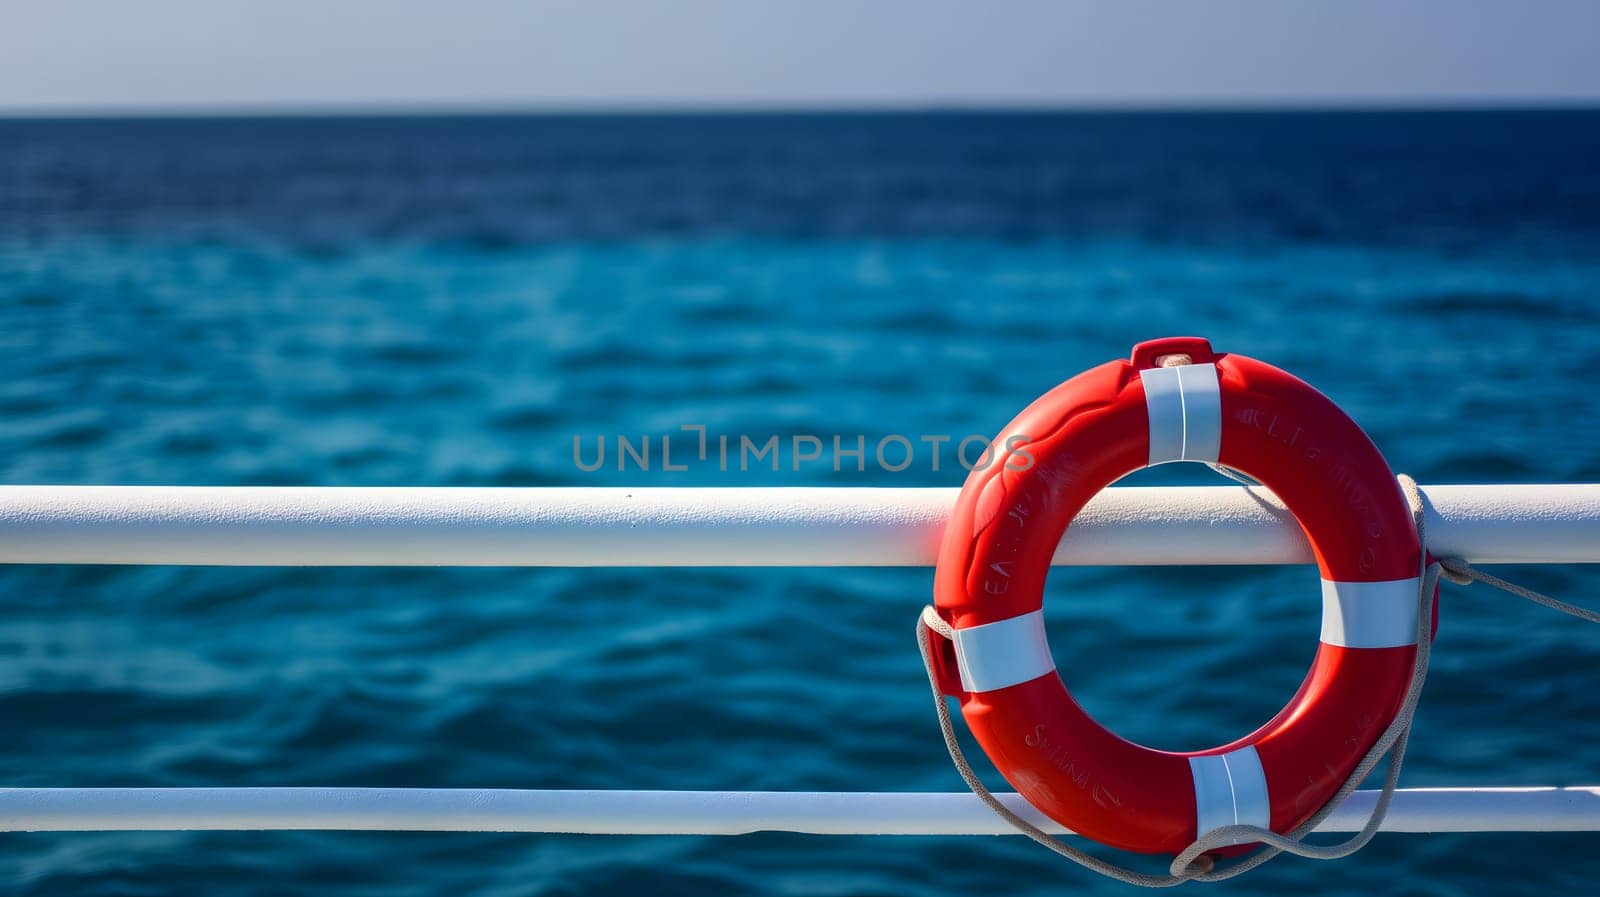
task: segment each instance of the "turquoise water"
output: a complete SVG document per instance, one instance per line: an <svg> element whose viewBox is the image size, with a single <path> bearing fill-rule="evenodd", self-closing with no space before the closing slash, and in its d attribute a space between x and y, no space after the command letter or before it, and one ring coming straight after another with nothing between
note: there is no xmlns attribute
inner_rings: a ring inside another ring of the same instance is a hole
<svg viewBox="0 0 1600 897"><path fill-rule="evenodd" d="M1600 114L1387 114L72 122L0 122L0 483L369 485L958 485L954 445L899 472L817 463L746 470L581 469L572 440L675 434L674 453L693 446L686 423L716 435L862 437L989 434L1050 385L1150 337L1188 332L1300 373L1366 425L1393 465L1426 483L1600 481L1600 393L1590 387L1600 327ZM932 570L281 569L0 567L0 720L5 721L4 785L314 785L950 791L961 787L939 742L909 627L931 587ZM829 838L766 834L733 839L332 833L113 833L4 835L0 879L17 894L922 894L1124 892L1017 839ZM1310 568L1080 568L1053 573L1046 617L1061 673L1090 710L1121 734L1159 747L1193 749L1230 740L1272 715L1298 684L1314 648L1320 609ZM1589 681L1600 633L1483 588L1448 592L1405 785L1599 783L1600 693ZM1591 892L1595 836L1393 836L1336 865L1284 859L1220 890L1230 894ZM1594 593L1579 568L1515 568L1515 579L1581 601ZM1206 482L1208 474L1168 470L1143 482Z"/></svg>

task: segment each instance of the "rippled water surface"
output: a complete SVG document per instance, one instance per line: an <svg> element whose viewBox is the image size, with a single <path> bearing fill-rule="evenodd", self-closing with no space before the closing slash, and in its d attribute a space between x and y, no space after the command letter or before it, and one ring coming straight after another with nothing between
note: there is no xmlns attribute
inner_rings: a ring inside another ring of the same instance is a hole
<svg viewBox="0 0 1600 897"><path fill-rule="evenodd" d="M580 470L572 439L676 432L683 423L758 438L992 433L1044 389L1149 337L1188 332L1299 372L1368 427L1395 467L1430 482L1599 481L1600 113L1306 114L0 122L0 483L408 485L958 485L954 449L897 473L815 464L796 470ZM0 567L0 693L5 785L351 785L918 791L960 788L939 743L909 627L930 592L931 569L337 569ZM5 834L0 879L15 894L918 894L1122 892L1016 838L626 837L321 833ZM1082 569L1055 572L1046 611L1060 670L1091 711L1123 734L1167 749L1229 741L1270 716L1299 683L1315 643L1319 610L1310 569ZM1450 591L1405 781L1408 785L1598 783L1600 632L1480 588ZM1286 858L1222 889L1227 893L1592 893L1595 835L1388 836L1336 866ZM1581 600L1595 595L1578 568L1519 568L1518 579Z"/></svg>

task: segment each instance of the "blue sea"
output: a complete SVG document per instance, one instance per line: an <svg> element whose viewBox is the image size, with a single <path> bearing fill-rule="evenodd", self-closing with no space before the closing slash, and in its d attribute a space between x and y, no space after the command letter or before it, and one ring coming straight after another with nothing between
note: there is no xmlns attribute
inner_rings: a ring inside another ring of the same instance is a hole
<svg viewBox="0 0 1600 897"><path fill-rule="evenodd" d="M1190 333L1294 371L1333 397L1367 428L1395 467L1427 483L1600 481L1600 111L781 115L0 121L0 484L958 486L955 443L935 454L921 436L992 434L1041 391L1150 337ZM649 789L956 790L910 632L931 588L932 569L265 569L10 566L0 569L0 786L307 785ZM0 891L20 895L919 895L1129 893L1016 838L746 836L733 838L311 832L0 834ZM1054 572L1046 612L1059 669L1090 711L1120 733L1160 748L1199 749L1243 735L1288 700L1314 652L1320 609L1311 568L1089 568ZM1600 783L1600 631L1481 587L1445 590L1437 648L1403 783L1409 786ZM1357 857L1327 865L1286 857L1217 890L1221 894L1589 894L1600 871L1600 835L1383 835ZM580 467L599 435L693 440L688 424L717 436L865 438L867 462L791 464ZM1580 602L1600 597L1581 567L1500 571ZM900 433L920 449L904 471L877 464L870 447ZM1188 469L1141 482L1209 481Z"/></svg>

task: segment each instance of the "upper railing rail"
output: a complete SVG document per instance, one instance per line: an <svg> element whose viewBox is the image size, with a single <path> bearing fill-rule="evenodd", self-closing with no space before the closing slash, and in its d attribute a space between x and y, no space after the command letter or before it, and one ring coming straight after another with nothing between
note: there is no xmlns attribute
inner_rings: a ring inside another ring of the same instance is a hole
<svg viewBox="0 0 1600 897"><path fill-rule="evenodd" d="M955 488L532 488L0 486L0 563L405 566L923 566L933 564ZM1075 565L1284 564L1311 562L1305 536L1279 501L1259 487L1116 487L1099 494L1076 518L1055 555L1055 563ZM1436 554L1477 563L1600 563L1600 485L1442 485L1424 487L1430 545Z"/></svg>

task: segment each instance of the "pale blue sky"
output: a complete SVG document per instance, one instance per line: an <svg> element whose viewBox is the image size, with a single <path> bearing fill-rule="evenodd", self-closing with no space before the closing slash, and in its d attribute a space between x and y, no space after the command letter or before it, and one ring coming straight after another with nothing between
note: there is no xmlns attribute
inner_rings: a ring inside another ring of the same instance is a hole
<svg viewBox="0 0 1600 897"><path fill-rule="evenodd" d="M0 111L374 107L858 106L862 105L1395 103L1600 100L1600 3L1535 0L1531 2L1218 0L1210 3L885 0L495 2L491 0L146 0L131 2L0 0Z"/></svg>

